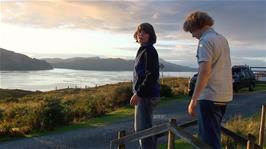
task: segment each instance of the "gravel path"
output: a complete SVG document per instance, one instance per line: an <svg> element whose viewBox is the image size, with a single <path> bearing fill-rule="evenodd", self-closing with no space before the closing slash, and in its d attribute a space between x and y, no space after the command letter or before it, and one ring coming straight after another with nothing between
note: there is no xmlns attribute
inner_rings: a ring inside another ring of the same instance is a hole
<svg viewBox="0 0 266 149"><path fill-rule="evenodd" d="M0 144L0 149L109 149L110 141L116 138L116 132L120 130L126 130L128 133L133 132L133 118L127 118L115 123L105 126L94 128L84 128L68 132L61 133L57 134L53 134L46 136L36 137L28 139L20 139L12 141L6 142ZM261 106L262 104L266 104L266 92L258 92L256 93L239 93L234 95L234 100L228 105L227 110L225 116L225 120L235 115L251 116L256 113L260 112ZM190 119L186 112L186 108L189 100L174 100L164 105L159 106L155 111L154 115L154 119L155 123L160 123L166 121L170 118L176 118L179 124L180 123ZM134 142L126 145L127 148L137 148L137 142ZM163 138L158 141L160 142L164 142L167 140Z"/></svg>

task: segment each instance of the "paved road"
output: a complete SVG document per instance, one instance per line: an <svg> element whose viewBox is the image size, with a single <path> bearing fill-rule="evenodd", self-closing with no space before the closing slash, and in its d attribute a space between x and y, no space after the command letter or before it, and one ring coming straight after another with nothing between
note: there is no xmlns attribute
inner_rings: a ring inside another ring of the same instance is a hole
<svg viewBox="0 0 266 149"><path fill-rule="evenodd" d="M53 134L46 136L37 137L28 139L22 139L1 143L0 144L0 149L105 149L109 148L110 140L116 139L116 132L120 130L127 130L128 133L133 132L133 118L128 118L107 126L104 126L96 128L84 128L68 132L57 134ZM225 120L235 115L249 116L259 112L262 104L266 104L266 92L259 92L255 93L239 93L234 96L234 100L229 104L225 116ZM179 123L190 119L186 112L186 107L188 103L188 100L174 100L169 102L171 103L157 107L154 116L155 123L160 123L166 121L170 118L176 118ZM127 145L127 148L136 148L137 142L134 142ZM165 142L164 137L158 142Z"/></svg>

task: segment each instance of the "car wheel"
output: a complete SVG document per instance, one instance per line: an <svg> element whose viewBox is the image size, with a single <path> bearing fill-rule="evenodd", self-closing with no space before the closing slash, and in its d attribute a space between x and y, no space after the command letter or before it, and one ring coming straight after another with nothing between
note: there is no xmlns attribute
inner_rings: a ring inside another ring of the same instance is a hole
<svg viewBox="0 0 266 149"><path fill-rule="evenodd" d="M249 91L254 91L255 85L254 84L250 84L249 87Z"/></svg>
<svg viewBox="0 0 266 149"><path fill-rule="evenodd" d="M237 92L239 91L239 86L237 85L233 88L234 92L238 93Z"/></svg>

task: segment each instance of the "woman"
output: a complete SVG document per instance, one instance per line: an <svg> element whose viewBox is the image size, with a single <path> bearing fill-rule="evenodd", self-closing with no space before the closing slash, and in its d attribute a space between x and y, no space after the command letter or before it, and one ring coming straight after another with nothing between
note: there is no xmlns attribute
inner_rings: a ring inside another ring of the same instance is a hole
<svg viewBox="0 0 266 149"><path fill-rule="evenodd" d="M140 45L140 49L139 47L135 60L134 70L133 87L133 96L131 97L130 104L135 106L135 121L134 123L135 131L139 131L153 127L152 126L153 110L156 104L159 100L160 95L159 74L159 64L158 55L156 50L153 46L156 42L156 35L154 29L152 25L148 23L143 23L138 26L136 31L134 37ZM156 148L156 138L150 137L145 139L141 139L139 142L142 149L151 149Z"/></svg>

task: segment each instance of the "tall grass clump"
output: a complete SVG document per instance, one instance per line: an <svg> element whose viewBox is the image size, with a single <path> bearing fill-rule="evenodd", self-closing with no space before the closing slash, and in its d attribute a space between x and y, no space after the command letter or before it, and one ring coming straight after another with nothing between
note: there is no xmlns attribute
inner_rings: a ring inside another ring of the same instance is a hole
<svg viewBox="0 0 266 149"><path fill-rule="evenodd" d="M244 118L240 116L235 116L225 123L224 127L232 131L241 136L246 137L247 137L248 134L251 134L255 136L256 138L256 143L258 144L259 131L260 123L260 119L258 115L250 117L247 118ZM246 147L246 144L239 144L237 143L229 137L224 135L222 135L222 143L225 147L226 145L228 149L241 149ZM265 140L266 142L266 139Z"/></svg>

